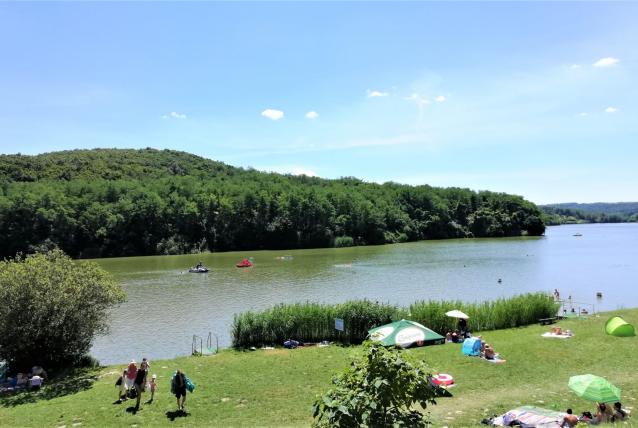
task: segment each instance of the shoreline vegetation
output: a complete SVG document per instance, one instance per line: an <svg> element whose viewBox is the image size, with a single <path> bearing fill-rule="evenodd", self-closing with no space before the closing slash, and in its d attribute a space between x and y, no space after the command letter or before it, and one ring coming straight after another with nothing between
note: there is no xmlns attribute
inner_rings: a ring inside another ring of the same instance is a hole
<svg viewBox="0 0 638 428"><path fill-rule="evenodd" d="M529 293L512 297L477 303L470 303L459 301L418 301L405 308L394 305L363 300L355 300L337 304L302 303L290 304L280 304L263 311L248 311L235 315L231 329L232 345L236 348L243 348L282 345L284 341L290 338L304 342L317 343L325 340L345 344L360 344L367 337L369 329L401 319L409 319L417 322L444 336L447 332L457 328L457 320L446 316L446 312L457 309L469 315L468 330L474 332L517 327L537 323L539 319L555 317L559 309L559 304L553 297L543 293ZM343 319L344 332L335 330L335 318Z"/></svg>
<svg viewBox="0 0 638 428"><path fill-rule="evenodd" d="M234 167L184 152L148 149L139 150L105 149L62 151L33 156L0 154L0 240L5 244L0 249L0 258L12 258L18 253L30 253L58 247L73 258L89 258L271 249L319 248L393 243L433 239L474 237L541 236L545 230L541 212L536 205L517 195L455 188L368 183L352 177L334 179L278 174Z"/></svg>
<svg viewBox="0 0 638 428"><path fill-rule="evenodd" d="M618 203L568 203L541 205L539 207L543 213L542 217L545 224L549 226L557 225L570 224L607 223L627 223L638 222L638 202L622 202Z"/></svg>
<svg viewBox="0 0 638 428"><path fill-rule="evenodd" d="M0 419L4 425L26 427L59 426L201 426L214 427L243 426L292 427L310 426L312 422L312 403L329 389L332 376L343 371L362 350L359 346L314 346L290 350L282 349L249 351L225 350L214 356L183 357L155 362L151 355L152 372L158 374L158 389L153 404L144 404L136 415L126 410L130 404L112 404L118 394L114 384L124 365L115 365L72 374L45 385L39 392L0 396ZM622 403L633 412L625 426L634 426L638 391L638 373L635 361L636 338L619 338L604 334L604 324L609 317L618 315L634 325L638 324L638 309L625 309L581 318L561 320L557 325L574 332L574 336L565 340L548 339L540 336L554 326L533 325L480 333L508 360L506 364L491 364L482 359L462 356L461 345L451 343L404 350L413 358L426 362L433 372L448 373L454 377L456 386L450 390L452 397L439 398L436 405L428 407L434 426L463 427L480 426L481 420L523 405L531 405L559 411L572 407L577 415L586 410L593 410L594 404L578 397L567 387L570 376L590 373L602 376L622 389ZM179 366L198 386L188 400L188 414L175 418L173 397L169 392L171 375Z"/></svg>

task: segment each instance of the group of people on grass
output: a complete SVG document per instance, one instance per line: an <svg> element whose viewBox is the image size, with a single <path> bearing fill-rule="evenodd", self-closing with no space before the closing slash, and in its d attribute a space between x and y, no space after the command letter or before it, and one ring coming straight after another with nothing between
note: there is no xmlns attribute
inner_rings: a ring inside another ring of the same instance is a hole
<svg viewBox="0 0 638 428"><path fill-rule="evenodd" d="M446 341L456 343L462 343L466 338L471 337L471 333L467 327L467 320L463 318L458 319L457 329L446 332Z"/></svg>
<svg viewBox="0 0 638 428"><path fill-rule="evenodd" d="M46 371L40 366L33 366L29 373L18 373L14 376L9 376L1 381L0 382L0 392L11 392L23 390L39 390L48 377Z"/></svg>
<svg viewBox="0 0 638 428"><path fill-rule="evenodd" d="M609 423L621 422L627 419L628 415L628 412L622 408L621 402L617 402L612 405L609 403L596 403L596 412L592 416L592 413L588 411L583 412L580 417L574 415L571 408L567 409L567 414L563 419L560 426L562 428L566 427L571 428L575 427L580 423L584 423L594 425Z"/></svg>
<svg viewBox="0 0 638 428"><path fill-rule="evenodd" d="M139 410L142 396L142 394L148 390L152 396L144 403L148 404L153 403L158 386L157 375L153 374L148 380L148 375L150 368L150 362L144 357L138 369L136 361L132 360L122 374L117 380L115 384L118 389L118 398L116 403L121 403L129 399L136 399L134 410ZM178 369L172 378L171 383L171 392L176 396L178 409L180 411L185 411L186 392L191 384L191 393L194 386L182 371Z"/></svg>

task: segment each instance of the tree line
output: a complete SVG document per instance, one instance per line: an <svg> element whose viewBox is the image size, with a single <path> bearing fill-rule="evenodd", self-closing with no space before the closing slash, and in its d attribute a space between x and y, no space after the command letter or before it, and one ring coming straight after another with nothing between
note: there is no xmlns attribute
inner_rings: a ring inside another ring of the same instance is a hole
<svg viewBox="0 0 638 428"><path fill-rule="evenodd" d="M538 207L519 196L469 189L403 185L395 183L375 184L348 177L334 180L260 172L250 169L236 168L182 152L149 149L137 150L100 149L58 152L34 156L0 155L0 257L12 257L16 254L58 247L71 256L84 258L258 249L284 249L379 244L430 239L470 237L492 237L543 234L545 227Z"/></svg>
<svg viewBox="0 0 638 428"><path fill-rule="evenodd" d="M563 206L568 204L547 205L540 207L543 213L543 220L546 225L552 225L586 223L613 223L638 222L638 204L634 203L632 209L621 211L614 211L606 210L596 211L586 210L578 205L590 205L588 204L572 204L575 206Z"/></svg>

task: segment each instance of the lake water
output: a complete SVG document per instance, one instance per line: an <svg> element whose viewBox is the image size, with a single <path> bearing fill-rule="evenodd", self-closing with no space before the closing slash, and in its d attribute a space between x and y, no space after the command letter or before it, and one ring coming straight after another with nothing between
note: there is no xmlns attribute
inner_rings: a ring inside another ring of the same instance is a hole
<svg viewBox="0 0 638 428"><path fill-rule="evenodd" d="M382 246L329 249L274 251L101 259L96 261L121 282L128 297L127 301L112 312L110 335L97 338L91 353L104 364L121 363L144 355L152 359L167 358L191 353L192 335L208 336L208 331L218 335L220 347L230 346L230 327L234 314L248 310L260 310L281 302L340 302L351 299L363 299L405 305L421 299L460 299L466 301L481 301L532 291L552 292L557 287L564 299L571 295L575 308L605 310L638 306L638 224L592 224L549 227L545 237L429 241ZM200 261L213 270L206 274L189 274L186 269ZM248 256L254 257L255 264L253 268L237 269L235 263ZM286 255L292 256L292 260L276 259ZM603 299L597 299L595 292L603 292Z"/></svg>

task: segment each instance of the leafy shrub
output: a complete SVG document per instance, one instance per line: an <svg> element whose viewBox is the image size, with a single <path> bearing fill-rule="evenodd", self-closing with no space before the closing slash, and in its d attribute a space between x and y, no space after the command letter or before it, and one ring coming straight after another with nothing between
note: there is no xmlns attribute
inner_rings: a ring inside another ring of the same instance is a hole
<svg viewBox="0 0 638 428"><path fill-rule="evenodd" d="M412 408L417 402L425 410L429 404L436 404L435 398L441 395L441 390L433 386L429 380L431 375L423 361L415 363L409 362L406 355L396 348L386 348L378 344L367 342L364 347L364 355L351 363L350 368L332 380L334 387L314 403L315 426L367 427L393 427L397 426L416 427L424 427L430 423L422 413Z"/></svg>
<svg viewBox="0 0 638 428"><path fill-rule="evenodd" d="M340 247L349 247L354 246L354 241L352 237L348 236L339 236L335 238L335 242L334 246L339 248Z"/></svg>
<svg viewBox="0 0 638 428"><path fill-rule="evenodd" d="M120 285L115 282L108 273L92 262L74 262L60 250L54 250L47 253L39 253L23 258L19 256L14 259L0 262L0 358L5 359L14 370L26 369L36 365L51 367L84 362L94 336L108 331L107 310L113 305L123 301L125 296Z"/></svg>

